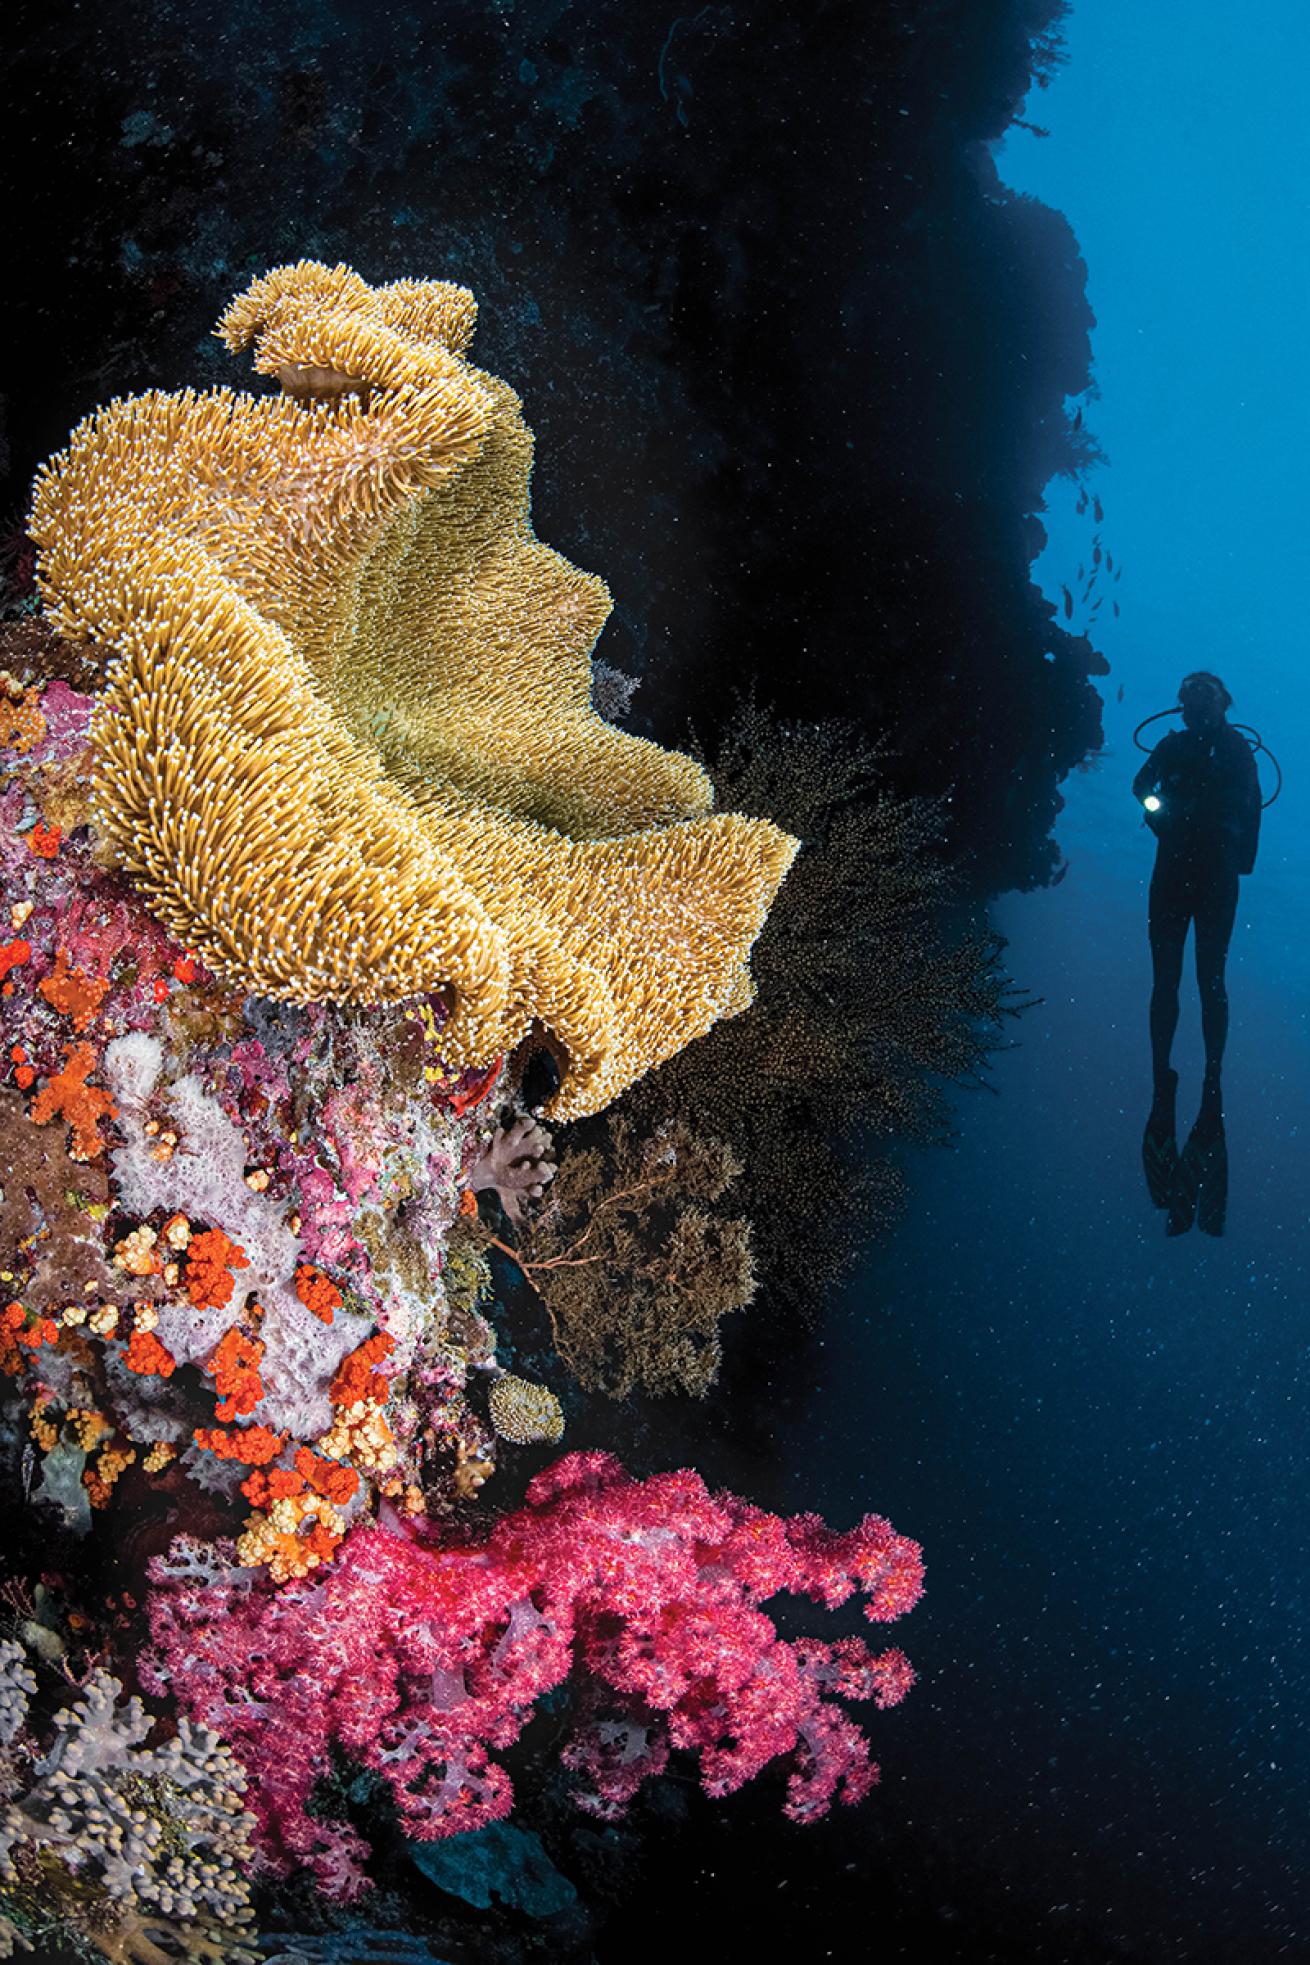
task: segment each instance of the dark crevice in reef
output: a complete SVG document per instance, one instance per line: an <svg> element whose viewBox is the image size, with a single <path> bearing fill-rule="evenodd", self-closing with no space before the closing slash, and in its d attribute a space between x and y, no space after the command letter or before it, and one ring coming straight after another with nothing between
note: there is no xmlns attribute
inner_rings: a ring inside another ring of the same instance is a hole
<svg viewBox="0 0 1310 1965"><path fill-rule="evenodd" d="M1016 117L1033 78L1057 64L1061 0L895 0L890 4L707 6L680 16L529 0L508 9L466 0L375 9L329 0L271 39L253 0L146 1L128 10L27 4L10 30L4 197L9 264L22 275L7 312L1 511L18 510L34 465L62 442L72 421L113 394L245 379L208 332L217 308L258 269L300 256L352 263L371 281L421 274L467 283L482 307L473 358L516 383L539 441L534 508L539 535L609 583L617 604L599 650L613 666L644 675L637 726L676 743L692 718L709 740L744 681L793 717L855 712L894 743L901 789L953 793L953 837L978 894L1042 883L1059 860L1049 836L1061 778L1100 738L1097 654L1058 626L1028 577L1048 478L1094 461L1094 443L1065 415L1064 398L1088 387L1091 320L1075 238L1063 217L1000 187L986 145Z"/></svg>

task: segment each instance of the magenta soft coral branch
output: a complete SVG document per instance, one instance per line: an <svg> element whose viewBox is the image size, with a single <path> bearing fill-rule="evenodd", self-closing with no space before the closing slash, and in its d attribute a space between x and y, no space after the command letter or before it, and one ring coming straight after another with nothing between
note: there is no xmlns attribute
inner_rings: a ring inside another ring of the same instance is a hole
<svg viewBox="0 0 1310 1965"><path fill-rule="evenodd" d="M305 1807L337 1744L389 1783L406 1833L423 1840L477 1828L510 1812L510 1777L490 1757L516 1740L541 1696L578 1674L575 1735L565 1753L585 1809L612 1818L676 1748L697 1755L706 1792L727 1795L779 1758L790 1759L786 1814L801 1822L862 1797L879 1777L866 1738L838 1701L867 1699L884 1708L902 1700L914 1675L899 1649L873 1654L860 1638L783 1640L762 1604L784 1592L834 1608L858 1594L871 1622L888 1622L911 1608L922 1591L921 1550L873 1514L845 1533L828 1530L816 1516L778 1517L728 1494L711 1494L691 1469L634 1480L611 1455L586 1453L565 1456L531 1482L523 1507L501 1519L483 1545L444 1548L377 1524L354 1529L321 1579L274 1589L181 1543L156 1564L149 1609L155 1649L143 1673L150 1690L170 1689L186 1712L225 1737L248 1769L266 1862L280 1872L304 1863L330 1895L349 1900L366 1886L366 1845L347 1825L308 1815Z"/></svg>

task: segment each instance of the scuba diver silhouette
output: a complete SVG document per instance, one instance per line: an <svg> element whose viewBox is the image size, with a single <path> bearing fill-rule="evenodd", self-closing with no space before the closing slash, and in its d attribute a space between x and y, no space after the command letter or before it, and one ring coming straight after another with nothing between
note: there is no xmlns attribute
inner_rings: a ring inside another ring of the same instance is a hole
<svg viewBox="0 0 1310 1965"><path fill-rule="evenodd" d="M1222 1234L1227 1174L1220 1074L1230 1018L1224 968L1236 912L1240 877L1253 871L1258 845L1262 798L1253 745L1225 716L1233 700L1219 677L1199 670L1185 677L1178 693L1185 728L1171 731L1157 744L1133 781L1133 792L1158 843L1149 896L1149 932L1153 972L1149 1022L1155 1094L1143 1141L1143 1163L1152 1203L1170 1210L1169 1234L1185 1232L1199 1208L1199 1224L1210 1233ZM1177 1074L1169 1060L1179 1014L1179 989L1188 927L1192 926L1205 1058L1201 1110L1182 1157L1176 1147Z"/></svg>

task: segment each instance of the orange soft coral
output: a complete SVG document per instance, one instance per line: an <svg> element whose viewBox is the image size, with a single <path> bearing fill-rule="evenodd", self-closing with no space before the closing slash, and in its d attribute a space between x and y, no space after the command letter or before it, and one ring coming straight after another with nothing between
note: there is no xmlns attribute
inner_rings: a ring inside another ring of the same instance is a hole
<svg viewBox="0 0 1310 1965"><path fill-rule="evenodd" d="M35 1315L30 1323L24 1306L16 1301L8 1304L0 1314L0 1371L14 1377L28 1361L26 1354L34 1353L42 1343L57 1344L60 1330L51 1319Z"/></svg>
<svg viewBox="0 0 1310 1965"><path fill-rule="evenodd" d="M372 1369L393 1350L393 1338L386 1332L377 1332L343 1360L332 1382L329 1395L333 1404L340 1407L349 1407L360 1402L384 1403L388 1395L389 1386L386 1378Z"/></svg>
<svg viewBox="0 0 1310 1965"><path fill-rule="evenodd" d="M135 1329L130 1338L122 1361L128 1369L143 1376L169 1377L176 1368L176 1360L152 1332Z"/></svg>
<svg viewBox="0 0 1310 1965"><path fill-rule="evenodd" d="M6 977L11 969L21 966L29 961L32 953L31 944L25 939L19 938L0 946L0 977Z"/></svg>
<svg viewBox="0 0 1310 1965"><path fill-rule="evenodd" d="M295 1273L295 1292L302 1304L324 1323L330 1325L333 1321L335 1309L341 1306L343 1299L342 1292L315 1264L301 1263Z"/></svg>
<svg viewBox="0 0 1310 1965"><path fill-rule="evenodd" d="M287 1434L278 1435L266 1426L258 1424L250 1427L230 1429L225 1428L197 1429L193 1435L196 1446L210 1451L220 1458L238 1461L251 1466L263 1466L276 1458L286 1445Z"/></svg>
<svg viewBox="0 0 1310 1965"><path fill-rule="evenodd" d="M88 1084L89 1075L96 1066L96 1058L89 1044L81 1043L66 1049L64 1070L49 1078L33 1102L29 1116L38 1125L61 1115L72 1128L73 1138L69 1158L80 1161L90 1160L103 1152L105 1143L99 1134L98 1121L102 1116L115 1118L118 1111L106 1090Z"/></svg>
<svg viewBox="0 0 1310 1965"><path fill-rule="evenodd" d="M66 952L61 949L57 955L56 968L39 985L40 991L57 1011L71 1017L74 1030L78 1032L85 1030L97 1011L109 987L107 978L96 979L75 968L70 968Z"/></svg>
<svg viewBox="0 0 1310 1965"><path fill-rule="evenodd" d="M249 1257L221 1229L210 1229L191 1236L187 1249L186 1294L197 1308L224 1307L231 1301L236 1286L230 1270L249 1267Z"/></svg>
<svg viewBox="0 0 1310 1965"><path fill-rule="evenodd" d="M57 856L62 838L61 830L58 825L47 825L39 821L32 829L28 836L29 849L35 856L45 859L52 859Z"/></svg>
<svg viewBox="0 0 1310 1965"><path fill-rule="evenodd" d="M343 1361L331 1385L329 1395L338 1412L332 1428L316 1442L328 1456L339 1462L352 1461L375 1477L386 1474L398 1464L398 1451L384 1408L390 1390L387 1378L372 1368L392 1351L393 1341L388 1333L377 1332Z"/></svg>
<svg viewBox="0 0 1310 1965"><path fill-rule="evenodd" d="M308 1447L300 1446L295 1455L295 1467L307 1483L320 1495L339 1506L343 1506L353 1497L359 1486L359 1476L355 1468L324 1459L313 1453Z"/></svg>
<svg viewBox="0 0 1310 1965"><path fill-rule="evenodd" d="M234 1325L222 1339L204 1369L215 1379L217 1390L222 1396L215 1415L218 1420L226 1421L249 1415L264 1393L258 1369L265 1351L262 1341L248 1337Z"/></svg>
<svg viewBox="0 0 1310 1965"><path fill-rule="evenodd" d="M278 1501L302 1494L307 1483L299 1472L285 1467L272 1467L266 1472L262 1469L257 1469L241 1483L241 1491L257 1508L266 1509Z"/></svg>

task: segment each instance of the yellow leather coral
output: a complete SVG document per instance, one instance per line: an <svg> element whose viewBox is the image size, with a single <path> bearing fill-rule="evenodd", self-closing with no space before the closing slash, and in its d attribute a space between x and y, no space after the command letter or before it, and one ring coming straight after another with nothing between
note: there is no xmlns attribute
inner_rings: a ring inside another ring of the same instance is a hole
<svg viewBox="0 0 1310 1965"><path fill-rule="evenodd" d="M260 277L226 311L218 335L288 385L315 368L359 384L330 402L218 390L118 399L86 419L38 476L30 524L48 616L61 634L105 649L110 663L94 722L93 817L113 862L142 887L159 919L226 982L282 1000L372 1003L442 989L450 1007L442 1045L452 1064L483 1063L518 1042L536 1020L565 1050L568 1069L552 1110L561 1118L597 1110L643 1073L751 999L747 955L796 846L768 822L713 812L709 778L692 760L612 729L590 707L590 654L612 604L605 585L535 539L528 502L533 443L514 390L463 360L477 308L463 287L407 280L374 289L347 267L303 262Z"/></svg>

